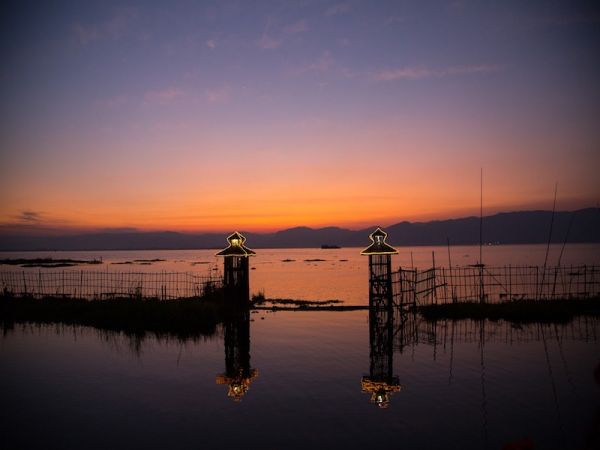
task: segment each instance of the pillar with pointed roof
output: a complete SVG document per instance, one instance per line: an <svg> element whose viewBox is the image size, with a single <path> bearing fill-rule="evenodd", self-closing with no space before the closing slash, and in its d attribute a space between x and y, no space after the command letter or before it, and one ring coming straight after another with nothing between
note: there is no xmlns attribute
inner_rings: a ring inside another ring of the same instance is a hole
<svg viewBox="0 0 600 450"><path fill-rule="evenodd" d="M362 251L361 254L369 256L369 306L391 306L393 298L391 272L392 274L391 256L398 253L397 250L386 243L387 233L378 227L375 231L370 234L371 245Z"/></svg>
<svg viewBox="0 0 600 450"><path fill-rule="evenodd" d="M228 247L216 253L216 256L220 256L224 258L224 287L229 294L235 294L235 297L249 301L249 257L255 255L255 252L244 245L246 238L240 233L236 231L226 238L229 244Z"/></svg>

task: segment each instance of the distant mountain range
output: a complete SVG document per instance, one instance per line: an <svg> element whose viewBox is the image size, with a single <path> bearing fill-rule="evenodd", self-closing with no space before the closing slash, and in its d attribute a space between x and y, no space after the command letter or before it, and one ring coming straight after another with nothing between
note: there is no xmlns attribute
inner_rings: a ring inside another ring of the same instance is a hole
<svg viewBox="0 0 600 450"><path fill-rule="evenodd" d="M101 250L183 249L224 248L226 235L215 233L197 234L173 232L148 232L128 230L67 235L36 235L0 234L0 251ZM385 228L389 235L388 242L393 245L403 246L414 245L445 245L448 238L452 245L479 243L479 216L455 219L421 222L401 222ZM244 233L250 248L284 248L319 247L324 244L345 247L368 246L369 240L368 235L375 227L355 231L336 227L317 228L297 227L271 233ZM552 215L551 211L523 211L500 213L483 218L483 239L485 243L507 244L545 243L548 239ZM552 241L558 243L563 242L572 221L568 237L569 243L600 242L600 209L589 208L571 212L555 212Z"/></svg>

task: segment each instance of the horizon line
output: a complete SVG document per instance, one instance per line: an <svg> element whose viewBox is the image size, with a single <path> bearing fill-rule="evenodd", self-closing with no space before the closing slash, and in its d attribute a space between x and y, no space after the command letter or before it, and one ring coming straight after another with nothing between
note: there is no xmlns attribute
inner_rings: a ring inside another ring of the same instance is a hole
<svg viewBox="0 0 600 450"><path fill-rule="evenodd" d="M137 233L171 233L187 235L211 235L230 234L234 228L223 230L200 230L170 229L166 228L156 229L129 226L113 227L104 227L56 226L32 223L0 223L0 236L21 235L28 235L41 237L46 236L72 236L90 234L114 234ZM320 230L331 228L354 232L367 230L378 227L385 228L405 223L413 224L441 222L474 218L480 219L478 215L472 214L463 216L442 218L427 220L402 220L390 223L386 225L376 224L358 227L346 227L338 225L327 225L319 226L299 225L269 230L254 231L239 227L235 228L239 231L247 234L264 235L297 229ZM510 214L544 212L551 213L551 210L543 209L527 209L523 210L499 211L481 217L486 218L504 214ZM571 213L591 209L598 209L597 205L582 208L556 211L555 213ZM45 235L41 233L49 233Z"/></svg>

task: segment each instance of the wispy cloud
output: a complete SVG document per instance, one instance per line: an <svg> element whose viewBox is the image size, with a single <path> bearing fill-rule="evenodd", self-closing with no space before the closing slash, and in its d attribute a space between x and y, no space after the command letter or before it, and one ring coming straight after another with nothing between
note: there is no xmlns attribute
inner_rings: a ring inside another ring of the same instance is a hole
<svg viewBox="0 0 600 450"><path fill-rule="evenodd" d="M184 91L177 87L171 87L163 89L147 91L144 95L144 103L149 104L158 104L162 105L171 103L178 98L184 95Z"/></svg>
<svg viewBox="0 0 600 450"><path fill-rule="evenodd" d="M467 6L466 3L468 3L464 0L453 0L448 4L448 8L453 9L463 9Z"/></svg>
<svg viewBox="0 0 600 450"><path fill-rule="evenodd" d="M0 234L9 235L17 235L33 233L43 233L47 235L56 234L75 230L71 221L43 212L26 209L18 212L18 213L0 218Z"/></svg>
<svg viewBox="0 0 600 450"><path fill-rule="evenodd" d="M212 39L208 40L205 43L206 46L211 49L211 50L216 48L217 44L216 40Z"/></svg>
<svg viewBox="0 0 600 450"><path fill-rule="evenodd" d="M225 104L230 102L232 93L231 87L228 85L223 85L215 88L207 89L205 92L207 102L213 104Z"/></svg>
<svg viewBox="0 0 600 450"><path fill-rule="evenodd" d="M296 34L300 33L307 32L309 28L305 20L299 20L295 22L287 25L283 27L283 32L287 34Z"/></svg>
<svg viewBox="0 0 600 450"><path fill-rule="evenodd" d="M500 65L490 64L476 64L478 65L458 66L450 67L442 72L442 76L447 75L475 74L478 73L490 73L499 71L502 67Z"/></svg>
<svg viewBox="0 0 600 450"><path fill-rule="evenodd" d="M332 6L325 11L325 16L333 16L337 15L346 14L350 12L351 8L349 3L339 3Z"/></svg>
<svg viewBox="0 0 600 450"><path fill-rule="evenodd" d="M96 25L89 25L75 24L73 27L73 31L75 34L80 45L86 45L91 42L99 40L101 35L100 31Z"/></svg>
<svg viewBox="0 0 600 450"><path fill-rule="evenodd" d="M264 30L260 38L256 40L256 44L260 49L269 50L280 48L286 40L290 39L295 35L306 32L310 29L304 18L282 26L278 23L279 19L273 17L269 17Z"/></svg>
<svg viewBox="0 0 600 450"><path fill-rule="evenodd" d="M117 95L110 97L96 101L93 106L103 109L111 109L111 110L120 108L128 103L129 99L126 95Z"/></svg>
<svg viewBox="0 0 600 450"><path fill-rule="evenodd" d="M337 44L341 47L347 47L349 46L351 42L350 39L346 38L340 38L338 39L337 40Z"/></svg>
<svg viewBox="0 0 600 450"><path fill-rule="evenodd" d="M283 40L274 38L268 34L267 33L263 33L261 37L257 42L258 47L262 49L275 49L280 47L282 43L282 41Z"/></svg>
<svg viewBox="0 0 600 450"><path fill-rule="evenodd" d="M384 24L384 25L389 26L393 25L402 24L406 22L406 18L402 16L390 16L385 19Z"/></svg>
<svg viewBox="0 0 600 450"><path fill-rule="evenodd" d="M37 224L41 222L42 218L42 213L40 212L28 210L24 210L20 212L20 213L12 217L18 222L24 224Z"/></svg>
<svg viewBox="0 0 600 450"><path fill-rule="evenodd" d="M311 74L325 75L326 74L339 78L346 78L346 79L359 77L360 74L349 68L343 66L337 63L330 52L331 51L326 50L321 53L319 57L312 61L304 65L292 69L287 72L291 75L297 76Z"/></svg>
<svg viewBox="0 0 600 450"><path fill-rule="evenodd" d="M282 43L282 39L273 36L277 33L273 33L272 28L273 18L269 17L266 24L261 36L256 43L258 47L264 50L268 50L275 49L280 47Z"/></svg>
<svg viewBox="0 0 600 450"><path fill-rule="evenodd" d="M122 8L117 10L111 18L103 22L92 24L86 24L76 23L72 28L80 45L86 45L96 41L105 40L120 40L127 32L131 23L138 15L137 10L130 8Z"/></svg>
<svg viewBox="0 0 600 450"><path fill-rule="evenodd" d="M377 81L415 80L429 78L441 78L449 76L454 76L470 74L479 74L496 72L501 69L499 65L480 64L479 65L453 66L439 69L435 69L424 67L406 67L382 70L374 74L372 78Z"/></svg>
<svg viewBox="0 0 600 450"><path fill-rule="evenodd" d="M330 71L334 66L334 61L332 57L330 52L326 50L315 60L305 65L296 68L293 72L298 75L306 73L322 73Z"/></svg>

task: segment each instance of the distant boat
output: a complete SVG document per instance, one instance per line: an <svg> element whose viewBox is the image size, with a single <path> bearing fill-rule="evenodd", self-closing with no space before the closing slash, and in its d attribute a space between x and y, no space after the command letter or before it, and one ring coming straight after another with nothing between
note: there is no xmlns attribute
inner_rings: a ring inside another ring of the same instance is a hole
<svg viewBox="0 0 600 450"><path fill-rule="evenodd" d="M321 249L340 249L341 247L337 245L332 245L322 244L321 247Z"/></svg>

